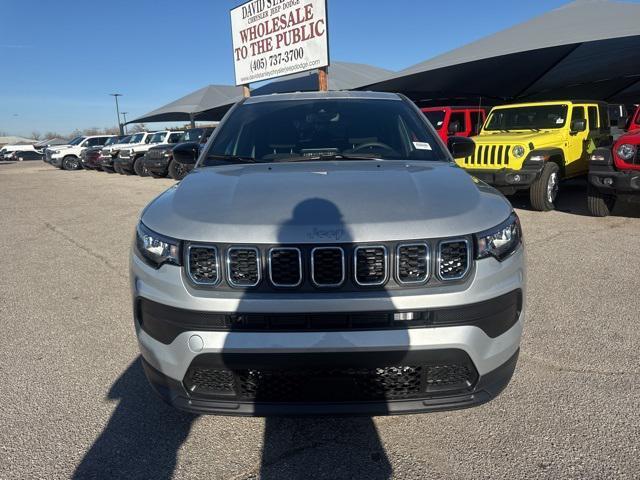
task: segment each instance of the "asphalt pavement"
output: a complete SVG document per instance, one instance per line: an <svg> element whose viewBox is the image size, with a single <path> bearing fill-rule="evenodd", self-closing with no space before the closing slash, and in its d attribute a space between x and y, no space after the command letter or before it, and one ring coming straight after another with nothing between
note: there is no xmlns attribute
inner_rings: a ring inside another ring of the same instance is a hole
<svg viewBox="0 0 640 480"><path fill-rule="evenodd" d="M609 218L592 218L586 212L585 184L578 181L562 187L559 210L545 214L528 210L526 198L514 198L524 228L529 265L528 315L518 366L511 384L496 400L478 408L452 412L368 418L262 419L187 415L164 405L150 390L142 373L132 320L128 272L128 252L140 210L174 181L87 171L65 172L38 161L0 165L0 478L222 478L226 479L393 478L403 479L640 478L640 308L640 205L624 204Z"/></svg>

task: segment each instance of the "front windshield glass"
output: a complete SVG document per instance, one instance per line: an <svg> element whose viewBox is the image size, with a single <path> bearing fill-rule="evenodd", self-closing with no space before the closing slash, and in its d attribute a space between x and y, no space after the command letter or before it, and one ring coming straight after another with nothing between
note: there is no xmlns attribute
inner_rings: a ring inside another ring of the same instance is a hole
<svg viewBox="0 0 640 480"><path fill-rule="evenodd" d="M143 133L139 133L134 135L133 135L128 143L140 143L144 137L145 134Z"/></svg>
<svg viewBox="0 0 640 480"><path fill-rule="evenodd" d="M196 129L192 129L185 131L181 139L181 142L198 142L203 133L204 130L201 128L194 128Z"/></svg>
<svg viewBox="0 0 640 480"><path fill-rule="evenodd" d="M423 112L429 121L436 130L440 130L443 126L445 117L445 111L441 110L436 111L427 111Z"/></svg>
<svg viewBox="0 0 640 480"><path fill-rule="evenodd" d="M484 129L487 131L494 131L554 129L563 127L566 123L568 107L562 104L556 105L532 106L522 107L502 108L494 110L491 114Z"/></svg>
<svg viewBox="0 0 640 480"><path fill-rule="evenodd" d="M246 103L235 109L222 126L203 161L203 166L220 164L221 158L240 157L245 161L268 162L298 160L309 158L368 157L389 160L409 159L422 160L446 160L446 156L417 112L401 100L381 99L336 99L278 100L256 103Z"/></svg>
<svg viewBox="0 0 640 480"><path fill-rule="evenodd" d="M112 145L118 143L118 137L111 137L105 142L104 146L107 146Z"/></svg>
<svg viewBox="0 0 640 480"><path fill-rule="evenodd" d="M161 143L166 135L166 132L156 132L151 138L148 143Z"/></svg>
<svg viewBox="0 0 640 480"><path fill-rule="evenodd" d="M69 142L69 145L77 145L81 143L85 138L86 137L80 136L75 138Z"/></svg>

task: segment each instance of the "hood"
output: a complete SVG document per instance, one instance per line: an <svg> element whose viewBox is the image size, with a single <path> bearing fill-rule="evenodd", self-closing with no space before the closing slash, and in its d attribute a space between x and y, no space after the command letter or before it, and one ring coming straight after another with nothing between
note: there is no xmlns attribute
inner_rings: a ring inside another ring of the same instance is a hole
<svg viewBox="0 0 640 480"><path fill-rule="evenodd" d="M171 149L177 144L173 144L163 143L161 144L152 144L150 150L166 150Z"/></svg>
<svg viewBox="0 0 640 480"><path fill-rule="evenodd" d="M177 185L164 192L145 209L141 219L152 230L175 238L195 241L229 243L322 243L391 241L464 235L489 229L505 220L513 209L501 194L485 184L474 179L455 165L443 162L407 161L325 161L318 162L234 165L196 169Z"/></svg>
<svg viewBox="0 0 640 480"><path fill-rule="evenodd" d="M624 143L636 144L640 144L640 130L635 130L626 133L622 135L616 140L615 145L620 145Z"/></svg>
<svg viewBox="0 0 640 480"><path fill-rule="evenodd" d="M529 131L502 132L490 133L486 132L472 139L478 144L518 144L527 145L532 142L536 148L543 146L549 143L557 143L559 134L561 136L561 130L542 130L537 132Z"/></svg>

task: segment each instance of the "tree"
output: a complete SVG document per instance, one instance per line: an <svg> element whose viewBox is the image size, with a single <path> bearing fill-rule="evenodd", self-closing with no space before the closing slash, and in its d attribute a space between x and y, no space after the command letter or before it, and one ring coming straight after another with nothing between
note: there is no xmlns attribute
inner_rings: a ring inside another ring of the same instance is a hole
<svg viewBox="0 0 640 480"><path fill-rule="evenodd" d="M64 138L64 135L61 135L60 133L53 131L49 131L44 134L44 138L47 139L60 138Z"/></svg>
<svg viewBox="0 0 640 480"><path fill-rule="evenodd" d="M138 124L129 125L128 128L128 132L131 133L135 133L142 132L147 130L146 124L142 123L138 123Z"/></svg>
<svg viewBox="0 0 640 480"><path fill-rule="evenodd" d="M40 140L42 138L40 132L35 130L33 131L32 131L31 135L34 140Z"/></svg>

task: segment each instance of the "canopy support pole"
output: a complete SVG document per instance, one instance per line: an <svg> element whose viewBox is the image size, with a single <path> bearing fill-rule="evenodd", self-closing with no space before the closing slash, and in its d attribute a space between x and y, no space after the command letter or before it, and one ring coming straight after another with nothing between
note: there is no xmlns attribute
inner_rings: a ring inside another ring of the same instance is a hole
<svg viewBox="0 0 640 480"><path fill-rule="evenodd" d="M195 123L194 114L192 113L189 114L190 120L190 126L191 128L195 128Z"/></svg>
<svg viewBox="0 0 640 480"><path fill-rule="evenodd" d="M327 67L322 67L318 69L318 87L319 91L323 91L325 92L329 90L328 85L328 72Z"/></svg>
<svg viewBox="0 0 640 480"><path fill-rule="evenodd" d="M243 91L243 97L247 98L251 96L250 88L249 85L245 84L246 85L242 85Z"/></svg>

